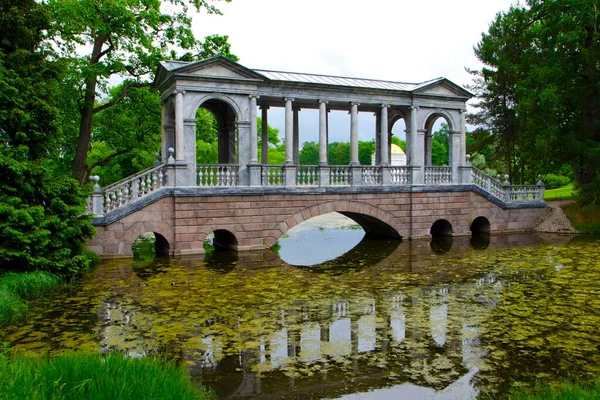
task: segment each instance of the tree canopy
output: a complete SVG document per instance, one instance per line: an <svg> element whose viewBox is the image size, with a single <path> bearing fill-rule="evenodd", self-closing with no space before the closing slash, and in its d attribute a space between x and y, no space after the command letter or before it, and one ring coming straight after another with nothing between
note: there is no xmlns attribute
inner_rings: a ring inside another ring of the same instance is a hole
<svg viewBox="0 0 600 400"><path fill-rule="evenodd" d="M600 132L598 124L598 106L599 96L598 69L600 65L600 11L596 0L527 0L524 5L513 6L507 12L499 13L474 50L485 66L480 71L471 71L475 79L471 88L477 95L479 112L470 117L470 122L488 130L494 139L494 147L501 154L513 182L534 183L537 174L558 171L565 164L571 165L576 183L580 186L583 202L598 203L600 199Z"/></svg>

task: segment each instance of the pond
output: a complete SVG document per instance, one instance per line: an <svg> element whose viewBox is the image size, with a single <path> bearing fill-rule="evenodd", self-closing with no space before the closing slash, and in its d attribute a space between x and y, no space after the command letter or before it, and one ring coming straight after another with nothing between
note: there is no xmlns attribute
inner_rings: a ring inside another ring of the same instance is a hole
<svg viewBox="0 0 600 400"><path fill-rule="evenodd" d="M133 357L163 356L181 361L198 384L212 387L219 398L384 399L392 398L447 399L504 398L513 382L551 382L565 378L585 381L600 373L600 279L600 237L544 237L527 234L398 242L363 238L363 232L348 224L320 226L313 222L282 238L279 252L228 253L219 251L206 258L105 261L92 273L50 297L32 303L28 321L20 325L3 328L0 337L16 349L55 353L69 349L97 352L123 351Z"/></svg>

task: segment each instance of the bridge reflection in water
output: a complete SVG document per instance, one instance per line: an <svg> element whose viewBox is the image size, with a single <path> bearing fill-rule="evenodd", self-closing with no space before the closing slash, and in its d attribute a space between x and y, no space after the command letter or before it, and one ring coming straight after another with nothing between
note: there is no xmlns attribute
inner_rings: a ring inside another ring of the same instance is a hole
<svg viewBox="0 0 600 400"><path fill-rule="evenodd" d="M487 244L492 248L540 243L540 239L528 234L479 238L456 238L441 245L424 241L390 242L385 246L373 248L370 240L363 240L355 249L340 258L311 267L291 267L271 252L217 255L203 263L196 259L168 261L154 269L150 266L135 268L124 262L115 268L97 271L90 279L104 282L104 287L110 289L97 311L99 344L103 351L124 351L133 356L158 352L185 361L192 376L199 382L215 389L219 398L331 398L359 392L382 390L390 396L431 395L450 396L458 393L461 398L475 398L479 392L472 383L482 356L479 344L480 324L498 302L504 283L485 267L467 268L456 260L476 257ZM257 278L278 282L278 276L285 276L285 285L318 285L320 275L340 284L340 289L332 285L305 297L300 294L285 295L289 287L252 287ZM228 288L217 299L223 306L198 305L208 286L216 286L215 292ZM57 338L60 321L54 318L47 334ZM245 306L254 289L265 298ZM60 309L65 315L88 312L87 302L80 310ZM98 298L98 289L89 286L89 296ZM351 281L365 284L353 288ZM86 296L85 286L77 295ZM365 256L367 248L372 257Z"/></svg>

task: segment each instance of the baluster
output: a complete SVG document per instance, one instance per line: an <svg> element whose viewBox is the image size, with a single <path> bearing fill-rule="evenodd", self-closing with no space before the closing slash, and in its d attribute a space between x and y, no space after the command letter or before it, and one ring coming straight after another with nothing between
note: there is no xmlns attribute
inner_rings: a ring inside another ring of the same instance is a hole
<svg viewBox="0 0 600 400"><path fill-rule="evenodd" d="M226 172L225 170L226 177L225 182L225 186L230 186L231 184L231 172L230 168L225 167Z"/></svg>
<svg viewBox="0 0 600 400"><path fill-rule="evenodd" d="M140 179L140 190L141 196L145 195L146 191L146 183L144 178L142 176Z"/></svg>
<svg viewBox="0 0 600 400"><path fill-rule="evenodd" d="M110 194L105 194L105 200L104 198L105 208L105 213L109 212L111 209L111 203Z"/></svg>
<svg viewBox="0 0 600 400"><path fill-rule="evenodd" d="M111 203L113 206L113 208L117 208L119 207L118 198L116 192L113 191L111 197Z"/></svg>
<svg viewBox="0 0 600 400"><path fill-rule="evenodd" d="M159 171L158 175L159 181L159 187L162 187L164 182L164 173L162 167Z"/></svg>
<svg viewBox="0 0 600 400"><path fill-rule="evenodd" d="M198 178L199 186L202 187L204 186L203 177L203 168L201 165L200 168L198 170Z"/></svg>
<svg viewBox="0 0 600 400"><path fill-rule="evenodd" d="M125 185L123 189L123 197L124 205L130 203L131 201L131 199L129 189L129 183Z"/></svg>

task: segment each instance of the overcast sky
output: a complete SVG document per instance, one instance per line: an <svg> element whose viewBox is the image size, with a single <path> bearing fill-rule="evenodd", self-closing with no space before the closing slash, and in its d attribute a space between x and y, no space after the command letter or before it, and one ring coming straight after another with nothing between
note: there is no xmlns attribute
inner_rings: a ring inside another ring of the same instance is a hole
<svg viewBox="0 0 600 400"><path fill-rule="evenodd" d="M507 10L515 0L316 0L232 0L231 3L214 2L225 15L219 16L202 14L194 17L194 30L198 38L213 34L228 35L233 51L240 59L240 63L249 68L313 73L409 82L420 82L442 76L462 86L471 81L463 67L480 68L479 64L473 53L473 49L498 12ZM300 141L318 141L318 110L300 111ZM349 141L349 114L342 112L331 112L330 117L330 141ZM374 136L375 117L370 113L359 113L359 140L371 140ZM269 124L280 129L283 138L283 109L271 108L269 112ZM392 130L396 136L404 137L402 123L397 123Z"/></svg>

